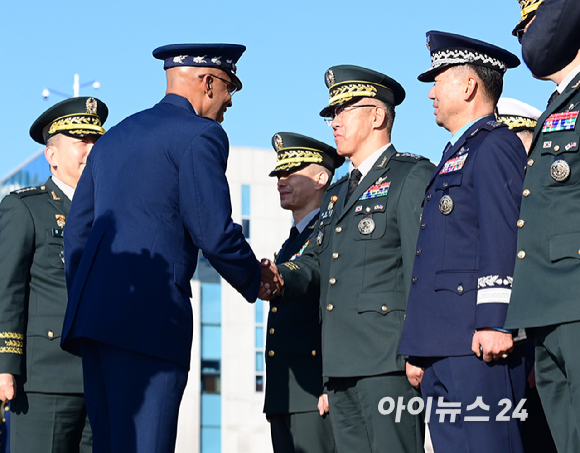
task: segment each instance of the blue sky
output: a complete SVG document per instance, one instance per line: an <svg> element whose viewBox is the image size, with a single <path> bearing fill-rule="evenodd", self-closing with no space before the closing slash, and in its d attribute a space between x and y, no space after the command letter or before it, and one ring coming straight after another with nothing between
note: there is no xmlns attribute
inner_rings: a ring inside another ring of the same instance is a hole
<svg viewBox="0 0 580 453"><path fill-rule="evenodd" d="M434 29L467 35L501 46L521 57L521 48L510 32L521 14L517 0L466 1L462 0L416 1L369 0L365 2L300 0L282 2L276 0L152 1L52 2L34 0L19 2L4 2L0 19L1 70L0 75L0 179L41 148L28 136L29 127L43 111L63 98L53 95L45 101L41 94L45 87L72 94L73 75L78 72L82 83L97 79L101 84L101 89L83 88L80 95L99 97L108 105L110 112L106 127L111 127L132 113L150 107L164 96L165 80L162 63L151 56L152 49L164 44L192 42L227 42L244 44L248 48L237 65L245 89L236 94L223 124L233 146L271 148L270 139L278 131L298 132L333 144L331 130L317 114L328 103L328 92L324 83L325 69L338 64L356 64L385 73L399 81L407 90L407 99L398 107L392 140L399 151L423 154L436 162L450 134L435 124L432 105L427 95L431 85L418 82L416 76L429 67L429 54L425 45L425 32ZM533 79L523 62L519 68L508 71L505 78L504 96L517 98L542 110L555 85Z"/></svg>

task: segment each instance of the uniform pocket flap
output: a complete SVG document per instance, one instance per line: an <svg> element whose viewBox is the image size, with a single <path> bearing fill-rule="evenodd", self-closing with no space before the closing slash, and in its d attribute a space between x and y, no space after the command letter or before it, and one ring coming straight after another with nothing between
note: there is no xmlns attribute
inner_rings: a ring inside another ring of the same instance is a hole
<svg viewBox="0 0 580 453"><path fill-rule="evenodd" d="M49 340L59 339L61 337L63 324L63 317L32 317L28 319L27 332L27 337L43 337Z"/></svg>
<svg viewBox="0 0 580 453"><path fill-rule="evenodd" d="M384 315L392 311L404 311L406 308L406 302L404 292L389 292L385 293L375 293L359 294L356 301L358 313L375 312Z"/></svg>
<svg viewBox="0 0 580 453"><path fill-rule="evenodd" d="M459 295L463 294L463 293L477 289L478 279L478 271L441 271L436 273L435 280L435 290L438 291L444 290L453 292Z"/></svg>
<svg viewBox="0 0 580 453"><path fill-rule="evenodd" d="M190 279L185 265L178 263L174 263L174 283L178 286L190 297L192 296L191 290Z"/></svg>
<svg viewBox="0 0 580 453"><path fill-rule="evenodd" d="M435 182L434 186L435 190L444 190L456 186L460 186L462 182L462 173L454 173L443 176L439 175Z"/></svg>
<svg viewBox="0 0 580 453"><path fill-rule="evenodd" d="M566 234L555 236L549 239L549 246L550 260L553 262L565 258L571 258L580 259L580 233L569 233L571 234Z"/></svg>

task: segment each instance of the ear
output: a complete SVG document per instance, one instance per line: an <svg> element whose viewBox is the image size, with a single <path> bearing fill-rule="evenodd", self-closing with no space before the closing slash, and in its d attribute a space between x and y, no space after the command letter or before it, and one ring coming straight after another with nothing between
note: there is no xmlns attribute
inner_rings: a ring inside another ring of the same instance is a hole
<svg viewBox="0 0 580 453"><path fill-rule="evenodd" d="M316 180L317 186L317 190L319 190L326 186L329 180L329 175L324 171L320 171L317 175Z"/></svg>
<svg viewBox="0 0 580 453"><path fill-rule="evenodd" d="M386 113L383 107L379 106L379 107L375 109L373 116L373 125L378 128L382 127L384 125L386 117Z"/></svg>
<svg viewBox="0 0 580 453"><path fill-rule="evenodd" d="M478 82L476 78L471 75L466 78L464 94L464 100L468 100L472 98L475 94L478 88Z"/></svg>
<svg viewBox="0 0 580 453"><path fill-rule="evenodd" d="M209 98L213 98L213 91L212 89L213 79L210 73L209 75L204 76L202 80L204 91L207 95Z"/></svg>
<svg viewBox="0 0 580 453"><path fill-rule="evenodd" d="M58 167L57 148L54 146L47 146L44 152L45 157L49 164L51 168L55 168Z"/></svg>

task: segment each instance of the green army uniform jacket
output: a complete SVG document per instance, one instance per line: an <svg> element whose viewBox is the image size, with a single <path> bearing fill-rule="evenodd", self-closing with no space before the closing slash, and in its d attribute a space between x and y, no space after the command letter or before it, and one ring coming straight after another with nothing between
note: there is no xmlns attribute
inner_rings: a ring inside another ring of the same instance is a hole
<svg viewBox="0 0 580 453"><path fill-rule="evenodd" d="M280 303L291 302L318 285L321 293L323 377L344 377L370 376L405 370L405 360L397 354L404 318L420 223L421 205L426 187L435 167L425 158L408 154L399 154L391 144L359 184L345 205L349 178L343 178L329 188L323 200L319 217L320 222L302 256L293 261L278 266L285 283Z"/></svg>
<svg viewBox="0 0 580 453"><path fill-rule="evenodd" d="M529 327L538 327L580 320L580 121L576 122L580 111L580 75L577 75L540 117L535 130L527 165L518 227L517 254L512 292L505 326L510 329Z"/></svg>
<svg viewBox="0 0 580 453"><path fill-rule="evenodd" d="M12 373L27 391L47 393L83 393L81 359L61 350L60 339L67 298L63 257L63 229L71 202L50 178L43 186L17 190L4 198L0 204L0 373Z"/></svg>
<svg viewBox="0 0 580 453"><path fill-rule="evenodd" d="M307 412L317 412L318 399L323 390L321 344L321 332L319 312L319 302L320 292L318 288L289 304L271 304L268 319L266 343L266 386L264 412L268 415ZM286 241L279 252L276 262L294 261L303 251L319 221L316 215L304 230L292 241Z"/></svg>

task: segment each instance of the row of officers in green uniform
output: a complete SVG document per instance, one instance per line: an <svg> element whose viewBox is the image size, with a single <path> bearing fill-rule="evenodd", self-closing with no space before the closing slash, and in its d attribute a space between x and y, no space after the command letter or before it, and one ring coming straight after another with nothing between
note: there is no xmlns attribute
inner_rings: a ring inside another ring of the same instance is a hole
<svg viewBox="0 0 580 453"><path fill-rule="evenodd" d="M418 79L434 85L430 92L437 124L453 134L437 167L424 157L396 150L390 139L397 106L405 100L405 90L395 79L370 69L348 65L334 66L324 74L330 101L320 113L332 128L336 148L300 134L279 131L271 140L278 157L274 170L282 208L292 211L294 225L274 261L261 261L274 277L260 289L260 296L270 301L266 349L266 390L264 411L270 425L275 452L423 452L426 419L435 452L550 451L552 439L560 452L580 451L580 400L576 390L580 364L574 343L579 334L580 306L575 299L580 245L575 206L580 175L579 132L575 128L580 106L580 42L577 35L580 9L568 0L519 0L523 16L513 32L523 45L524 58L534 74L559 85L547 110L541 114L516 101L500 100L504 72L520 63L515 55L484 41L438 31L426 33L431 65ZM109 110L101 100L86 97L66 100L48 109L31 125L30 136L45 147L52 175L44 185L15 191L0 202L0 399L11 402L10 444L13 452L91 452L92 437L84 401L80 359L61 350L60 341L67 297L64 269L63 234L73 194L93 145L102 134ZM535 348L535 379L550 430L543 431L541 407L529 408L529 419L540 418L532 430L519 403L525 397ZM350 174L331 185L332 176L348 157ZM439 417L439 411L459 406L458 417ZM385 410L385 398L391 398L402 410ZM424 407L420 414L408 409L415 404ZM507 421L501 404L509 404Z"/></svg>

